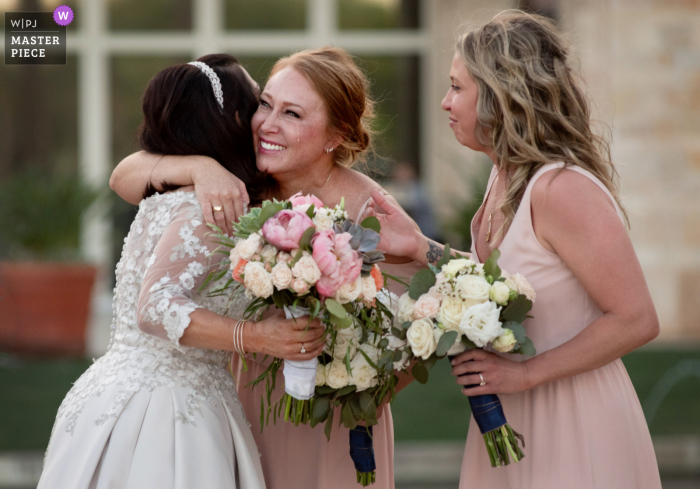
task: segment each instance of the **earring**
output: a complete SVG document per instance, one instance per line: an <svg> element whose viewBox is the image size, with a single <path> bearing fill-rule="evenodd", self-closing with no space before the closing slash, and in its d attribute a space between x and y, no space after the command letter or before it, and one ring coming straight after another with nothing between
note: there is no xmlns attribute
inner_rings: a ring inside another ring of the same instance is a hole
<svg viewBox="0 0 700 489"><path fill-rule="evenodd" d="M329 148L325 149L325 151L327 154L333 151L334 149L334 147Z"/></svg>

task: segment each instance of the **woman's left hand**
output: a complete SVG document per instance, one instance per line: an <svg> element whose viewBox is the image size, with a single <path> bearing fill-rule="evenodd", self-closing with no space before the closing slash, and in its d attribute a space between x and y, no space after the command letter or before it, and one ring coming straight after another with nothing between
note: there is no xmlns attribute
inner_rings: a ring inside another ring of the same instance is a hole
<svg viewBox="0 0 700 489"><path fill-rule="evenodd" d="M509 360L493 353L479 349L472 349L457 355L452 361L452 374L457 376L456 383L463 386L470 385L476 386L469 388L463 387L462 392L468 396L474 396L488 394L509 394L531 389L528 383L526 363ZM486 385L481 386L480 373Z"/></svg>

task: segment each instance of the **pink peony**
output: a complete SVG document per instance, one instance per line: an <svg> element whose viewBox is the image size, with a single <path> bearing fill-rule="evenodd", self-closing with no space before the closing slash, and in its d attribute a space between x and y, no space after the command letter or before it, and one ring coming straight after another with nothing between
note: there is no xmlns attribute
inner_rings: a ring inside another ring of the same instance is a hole
<svg viewBox="0 0 700 489"><path fill-rule="evenodd" d="M304 213L293 210L282 210L266 221L262 228L263 235L268 242L279 249L284 251L288 251L299 247L299 242L303 234L308 228L313 226L313 221Z"/></svg>
<svg viewBox="0 0 700 489"><path fill-rule="evenodd" d="M349 243L352 237L349 233L341 233L336 235L332 230L325 230L316 233L312 239L313 257L323 277L315 284L320 295L326 297L334 296L342 285L354 282L360 274L362 265L362 259Z"/></svg>
<svg viewBox="0 0 700 489"><path fill-rule="evenodd" d="M301 195L301 191L290 198L289 200L291 203L293 208L295 209L299 206L303 206L303 213L309 208L311 204L314 204L315 208L323 207L323 202L314 195Z"/></svg>

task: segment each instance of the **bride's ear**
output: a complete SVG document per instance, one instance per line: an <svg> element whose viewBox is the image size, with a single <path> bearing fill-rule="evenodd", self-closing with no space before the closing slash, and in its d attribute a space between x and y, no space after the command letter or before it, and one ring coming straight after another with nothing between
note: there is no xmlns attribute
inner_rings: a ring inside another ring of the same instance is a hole
<svg viewBox="0 0 700 489"><path fill-rule="evenodd" d="M342 144L344 139L340 133L336 131L333 131L329 136L325 146L327 148L336 148L341 144Z"/></svg>

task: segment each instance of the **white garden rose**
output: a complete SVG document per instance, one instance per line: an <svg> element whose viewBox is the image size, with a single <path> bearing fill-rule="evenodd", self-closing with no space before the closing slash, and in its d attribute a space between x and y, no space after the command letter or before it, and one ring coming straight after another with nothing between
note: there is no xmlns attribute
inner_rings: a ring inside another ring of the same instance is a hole
<svg viewBox="0 0 700 489"><path fill-rule="evenodd" d="M377 292L376 284L372 276L365 277L361 277L362 283L362 300L365 305L369 305L374 302Z"/></svg>
<svg viewBox="0 0 700 489"><path fill-rule="evenodd" d="M440 309L441 304L439 299L429 294L424 294L415 302L413 314L416 319L428 318L432 318L436 317Z"/></svg>
<svg viewBox="0 0 700 489"><path fill-rule="evenodd" d="M235 247L231 249L230 254L230 259L231 263L230 266L231 270L234 270L238 264L241 258L240 257L237 247Z"/></svg>
<svg viewBox="0 0 700 489"><path fill-rule="evenodd" d="M276 256L278 251L277 248L270 244L265 244L262 248L260 252L261 257L264 263L268 263L274 265L276 261Z"/></svg>
<svg viewBox="0 0 700 489"><path fill-rule="evenodd" d="M460 297L465 299L465 303L468 307L488 301L491 285L487 282L485 278L475 275L465 275L458 278L456 282L456 290Z"/></svg>
<svg viewBox="0 0 700 489"><path fill-rule="evenodd" d="M350 377L343 362L335 359L332 362L326 365L326 384L333 389L340 389L350 384Z"/></svg>
<svg viewBox="0 0 700 489"><path fill-rule="evenodd" d="M250 260L254 255L260 253L263 247L263 238L258 234L253 232L247 239L240 241L236 246L240 257L246 260Z"/></svg>
<svg viewBox="0 0 700 489"><path fill-rule="evenodd" d="M508 286L504 282L496 281L491 287L489 294L489 298L500 305L506 305L509 299L510 294L510 290Z"/></svg>
<svg viewBox="0 0 700 489"><path fill-rule="evenodd" d="M503 333L495 339L492 343L492 347L496 350L500 352L505 353L512 351L515 346L517 342L512 330L505 328Z"/></svg>
<svg viewBox="0 0 700 489"><path fill-rule="evenodd" d="M385 336L388 341L387 349L393 351L402 348L407 345L407 341L399 338L390 333Z"/></svg>
<svg viewBox="0 0 700 489"><path fill-rule="evenodd" d="M311 256L302 256L292 268L292 272L295 278L300 278L307 282L310 285L314 285L321 277L321 272L316 263Z"/></svg>
<svg viewBox="0 0 700 489"><path fill-rule="evenodd" d="M446 355L451 356L463 352L466 348L461 341L461 334L459 331L454 343L447 352ZM440 339L447 331L439 328L434 328L434 334L436 345L439 343Z"/></svg>
<svg viewBox="0 0 700 489"><path fill-rule="evenodd" d="M497 306L494 302L488 301L487 302L469 307L462 318L460 325L460 331L478 347L484 347L503 333L503 329L499 318L501 308Z"/></svg>
<svg viewBox="0 0 700 489"><path fill-rule="evenodd" d="M441 270L447 278L452 278L456 276L458 272L474 265L473 261L466 259L454 259L442 266Z"/></svg>
<svg viewBox="0 0 700 489"><path fill-rule="evenodd" d="M418 356L426 360L434 353L437 347L433 331L434 328L432 322L426 318L413 321L413 322L407 331L407 340L415 356Z"/></svg>
<svg viewBox="0 0 700 489"><path fill-rule="evenodd" d="M272 268L271 273L272 282L275 287L279 290L283 290L288 288L291 284L294 277L291 270L287 264L283 262L279 262Z"/></svg>
<svg viewBox="0 0 700 489"><path fill-rule="evenodd" d="M379 353L378 349L374 346L368 343L364 343L358 347L358 350L362 350L376 366L379 358ZM359 356L363 356L361 353Z"/></svg>
<svg viewBox="0 0 700 489"><path fill-rule="evenodd" d="M409 359L411 355L405 349L402 353L401 359L393 363L393 367L395 371L405 370L408 366L410 363Z"/></svg>
<svg viewBox="0 0 700 489"><path fill-rule="evenodd" d="M257 297L267 298L271 296L274 289L271 274L265 270L264 264L260 262L248 262L244 269L244 285L249 290Z"/></svg>
<svg viewBox="0 0 700 489"><path fill-rule="evenodd" d="M326 383L326 366L320 363L317 364L315 385L318 386L325 385Z"/></svg>
<svg viewBox="0 0 700 489"><path fill-rule="evenodd" d="M299 295L304 295L309 292L309 285L306 281L301 278L297 278L292 281L291 285L291 289Z"/></svg>
<svg viewBox="0 0 700 489"><path fill-rule="evenodd" d="M336 294L334 298L341 304L345 304L356 300L360 295L362 291L362 278L358 276L358 277L354 282L345 284L342 285Z"/></svg>
<svg viewBox="0 0 700 489"><path fill-rule="evenodd" d="M534 303L536 298L536 294L534 289L524 276L520 274L516 274L511 277L517 288L519 293L524 295L530 300Z"/></svg>
<svg viewBox="0 0 700 489"><path fill-rule="evenodd" d="M350 363L352 374L349 382L356 386L356 391L360 392L369 388L376 386L378 382L377 375L377 370L370 366L363 355L357 355Z"/></svg>
<svg viewBox="0 0 700 489"><path fill-rule="evenodd" d="M447 296L442 303L438 315L438 320L443 326L446 331L459 331L459 326L463 316L468 307L465 302L460 297Z"/></svg>
<svg viewBox="0 0 700 489"><path fill-rule="evenodd" d="M512 277L509 273L504 270L501 271L501 276L505 279L504 283L509 287L510 291L512 291L516 293L520 293L518 291L517 284L513 281Z"/></svg>
<svg viewBox="0 0 700 489"><path fill-rule="evenodd" d="M289 265L293 259L293 258L289 253L282 251L280 251L277 256L277 262L283 262L288 264Z"/></svg>
<svg viewBox="0 0 700 489"><path fill-rule="evenodd" d="M359 337L361 337L362 332L361 328L352 328L348 327L337 331L336 336L336 341L332 353L330 350L330 346L333 338L329 335L327 341L327 346L325 351L333 356L336 360L344 360L349 346L350 348L350 353L349 357L351 360L355 357L357 348L359 341L357 330L359 330Z"/></svg>
<svg viewBox="0 0 700 489"><path fill-rule="evenodd" d="M413 321L414 319L413 312L415 304L414 300L410 298L408 292L402 295L399 299L398 308L398 321L400 325L407 321Z"/></svg>
<svg viewBox="0 0 700 489"><path fill-rule="evenodd" d="M316 228L316 231L321 231L328 230L332 229L333 223L332 210L325 208L319 208L315 210L315 215L313 219L313 222Z"/></svg>

